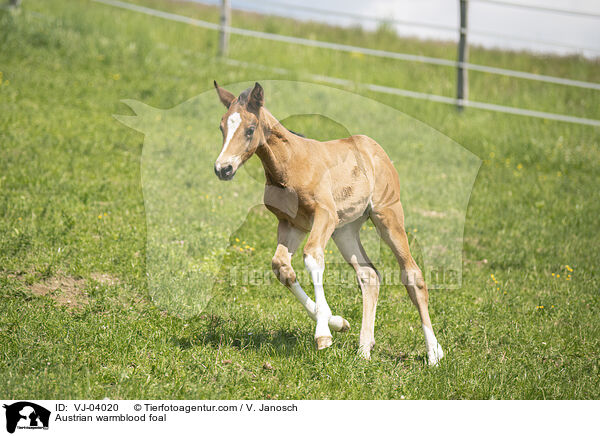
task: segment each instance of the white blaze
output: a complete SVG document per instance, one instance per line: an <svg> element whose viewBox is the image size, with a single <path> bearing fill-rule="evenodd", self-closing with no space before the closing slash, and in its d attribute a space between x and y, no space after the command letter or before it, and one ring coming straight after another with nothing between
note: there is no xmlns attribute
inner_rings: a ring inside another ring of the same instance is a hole
<svg viewBox="0 0 600 436"><path fill-rule="evenodd" d="M237 112L235 112L229 116L227 120L227 134L223 148L218 158L217 159L217 163L221 158L225 152L230 142L241 123L241 115Z"/></svg>

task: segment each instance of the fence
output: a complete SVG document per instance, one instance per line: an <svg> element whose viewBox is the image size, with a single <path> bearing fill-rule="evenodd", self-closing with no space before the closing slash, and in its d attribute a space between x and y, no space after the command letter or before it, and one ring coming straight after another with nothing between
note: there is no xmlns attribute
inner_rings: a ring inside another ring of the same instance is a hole
<svg viewBox="0 0 600 436"><path fill-rule="evenodd" d="M426 22L422 21L402 20L387 17L385 19L375 16L358 14L350 12L309 6L292 4L275 0L236 0L235 8L262 12L268 5L270 14L279 9L287 11L291 9L317 16L333 16L353 19L365 22L387 23L403 27L422 28L432 29L454 34L458 32L467 32L466 26L457 27L453 26ZM483 30L475 30L469 29L469 35L488 37L504 40L508 38L513 41L534 43L538 45L564 48L574 50L583 50L600 54L600 48L591 46L570 44L557 40L541 40L536 38L511 35ZM586 13L578 11L568 11L560 9L552 9L544 7L532 7L536 10L573 15L577 17L600 18L600 15ZM499 3L504 6L520 8L531 9L531 6L511 3ZM483 0L469 0L469 3L497 4L499 2ZM194 3L206 3L212 0L182 0ZM248 4L253 5L252 9L248 9ZM254 5L259 4L258 9Z"/></svg>
<svg viewBox="0 0 600 436"><path fill-rule="evenodd" d="M220 31L220 53L224 58L227 54L229 35L232 34L287 43L354 53L361 53L366 55L457 68L457 97L453 98L372 84L356 83L343 79L317 75L310 75L314 80L342 85L352 85L378 92L453 104L460 109L468 107L540 118L550 119L593 126L600 126L600 120L544 112L469 100L467 74L469 70L517 78L594 90L600 90L600 83L596 83L477 64L469 63L467 59L468 47L467 43L468 29L467 24L468 2L485 2L502 6L535 8L534 6L519 5L498 0L460 0L461 12L461 23L458 29L459 37L458 57L456 61L445 59L348 45L239 28L230 26L231 8L229 0L221 0L221 19L219 24L175 14L117 0L93 0L97 2L203 28ZM269 0L261 0L262 5L268 3L315 10L327 11L323 9L295 5ZM543 7L536 8L540 10L555 13L584 14L582 12ZM600 18L600 15L588 14L594 18ZM343 13L355 17L361 17L360 15Z"/></svg>

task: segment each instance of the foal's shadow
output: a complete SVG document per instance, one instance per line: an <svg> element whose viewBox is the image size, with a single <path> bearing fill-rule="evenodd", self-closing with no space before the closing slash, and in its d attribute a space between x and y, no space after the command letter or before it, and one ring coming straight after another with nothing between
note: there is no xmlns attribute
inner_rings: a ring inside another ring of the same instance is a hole
<svg viewBox="0 0 600 436"><path fill-rule="evenodd" d="M282 328L270 330L266 329L257 330L255 325L252 330L246 329L232 320L227 320L215 315L203 315L198 317L199 321L189 323L189 334L174 337L170 340L174 345L184 350L194 347L210 347L216 349L225 346L235 348L241 351L246 349L267 350L281 356L289 356L293 354L301 337L310 337L310 333L301 331Z"/></svg>

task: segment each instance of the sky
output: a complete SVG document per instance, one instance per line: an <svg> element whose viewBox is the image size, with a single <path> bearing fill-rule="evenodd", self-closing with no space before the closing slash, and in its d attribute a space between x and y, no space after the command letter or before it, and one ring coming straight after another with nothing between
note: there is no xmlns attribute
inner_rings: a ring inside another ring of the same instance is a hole
<svg viewBox="0 0 600 436"><path fill-rule="evenodd" d="M490 47L562 54L580 53L588 57L600 57L600 0L499 0L501 1L529 5L534 5L596 14L597 18L523 9L492 4L471 0L469 4L469 43ZM450 26L457 29L459 21L459 0L269 0L275 2L299 5L395 20L420 22ZM296 11L292 7L285 8L274 6L267 1L253 0L231 0L232 6L236 8L283 15L301 19L309 19L341 25L354 25L358 23L369 30L378 26L378 20L363 20L330 14ZM402 35L448 40L458 40L458 31L417 27L402 25L395 25L397 32ZM478 32L496 33L502 35L493 37L478 34ZM529 39L547 42L547 44L520 40ZM212 3L215 1L205 0L201 2Z"/></svg>

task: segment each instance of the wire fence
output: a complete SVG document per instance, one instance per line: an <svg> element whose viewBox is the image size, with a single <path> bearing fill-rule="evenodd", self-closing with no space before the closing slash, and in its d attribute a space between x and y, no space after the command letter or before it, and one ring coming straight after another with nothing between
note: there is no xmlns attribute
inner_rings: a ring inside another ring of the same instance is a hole
<svg viewBox="0 0 600 436"><path fill-rule="evenodd" d="M328 16L348 18L364 22L384 23L401 27L423 28L436 30L454 34L458 32L472 35L498 39L504 39L508 38L513 41L532 43L545 46L562 48L581 51L583 50L595 53L600 53L600 49L590 46L569 44L562 41L551 40L543 40L536 38L525 37L477 29L468 29L465 27L461 27L421 21L404 20L388 17L384 18L375 16L358 14L350 12L289 3L275 0L234 0L233 5L236 9L262 12L273 14L273 8L282 11L296 10L310 14L314 16ZM183 0L194 3L204 3L209 0ZM480 3L487 3L484 0ZM473 2L477 0L469 0Z"/></svg>
<svg viewBox="0 0 600 436"><path fill-rule="evenodd" d="M453 34L467 32L467 28L415 20L402 20L391 17L380 17L318 7L295 4L274 0L234 0L232 5L235 9L285 16L291 10L303 12L315 17L331 16L352 19L358 22L369 22L394 25L403 28L422 28L436 30ZM509 39L513 41L531 43L544 46L596 53L600 53L600 48L591 46L568 44L563 41L551 40L544 40L537 38L526 37L478 29L468 29L470 35L504 40ZM190 3L218 5L220 1L202 0L181 0ZM469 0L473 3L477 0ZM277 11L285 12L277 14ZM596 16L592 14L588 16Z"/></svg>
<svg viewBox="0 0 600 436"><path fill-rule="evenodd" d="M463 60L452 60L369 48L271 33L229 26L229 20L222 20L229 14L228 10L223 10L221 24L214 23L181 15L150 8L117 0L93 0L96 2L146 14L207 29L219 31L222 38L221 49L226 55L226 41L229 34L238 35L286 43L353 53L359 53L370 56L430 64L536 81L593 90L600 90L600 83L589 82L540 74L470 63ZM314 77L326 78L325 82L361 87L373 91L406 96L412 98L420 98L438 102L455 104L460 107L469 107L528 116L557 120L595 126L600 126L600 120L577 117L498 105L490 103L471 101L460 96L456 98L416 92L408 90L371 84L362 84L343 79L314 75ZM512 4L495 0L468 0L481 2L500 3L513 6ZM276 2L276 0L263 0L263 2ZM229 1L223 1L223 5L227 5L228 9Z"/></svg>
<svg viewBox="0 0 600 436"><path fill-rule="evenodd" d="M476 3L485 3L497 6L531 10L555 13L566 15L578 16L582 17L591 18L600 18L600 14L590 12L573 10L569 10L560 8L556 8L545 6L526 4L509 2L498 0L470 0L471 2Z"/></svg>

